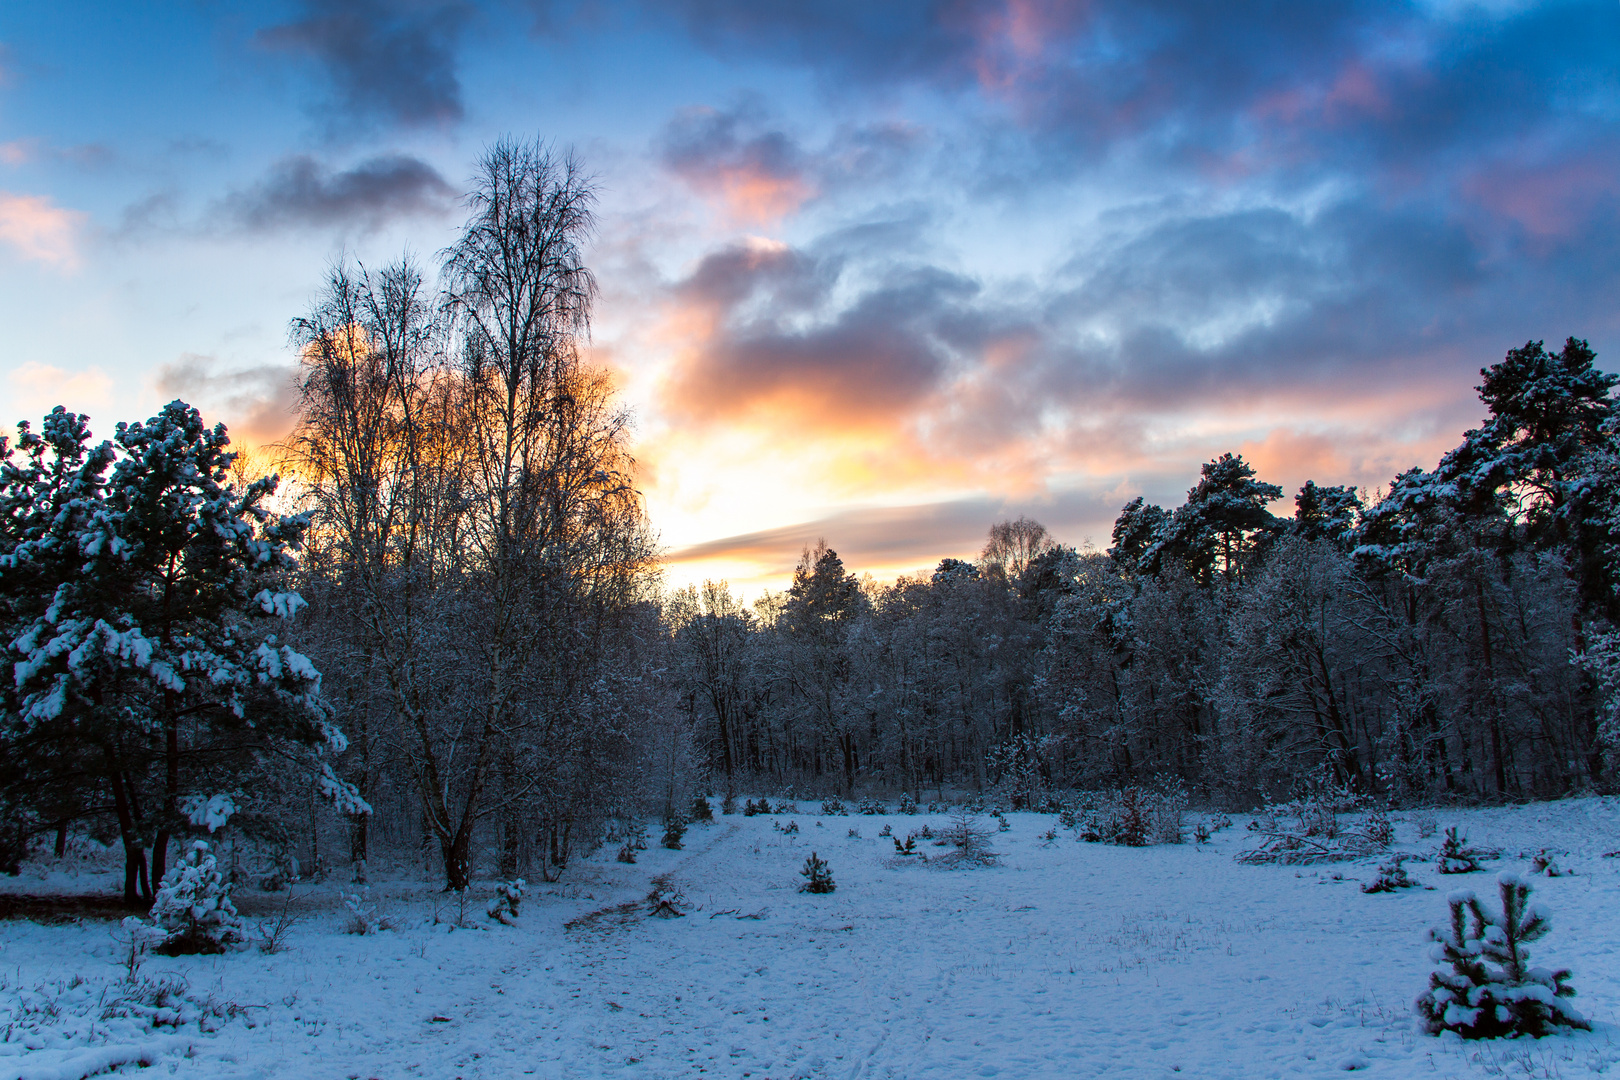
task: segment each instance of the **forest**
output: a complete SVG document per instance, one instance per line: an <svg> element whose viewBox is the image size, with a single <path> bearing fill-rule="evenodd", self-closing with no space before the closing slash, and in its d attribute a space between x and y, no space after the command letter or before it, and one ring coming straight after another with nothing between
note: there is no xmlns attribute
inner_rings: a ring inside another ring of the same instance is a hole
<svg viewBox="0 0 1620 1080"><path fill-rule="evenodd" d="M790 587L745 605L723 581L667 591L655 527L638 491L629 415L584 349L598 285L585 263L596 191L576 160L509 140L481 160L465 226L430 271L409 257L375 268L340 259L290 333L299 361L297 429L274 451L237 455L226 432L181 400L99 442L88 418L61 407L5 444L0 486L0 619L11 677L0 682L0 859L12 872L29 853L83 834L123 848L127 904L145 908L183 840L228 828L266 873L297 877L388 856L465 890L475 875L553 877L625 820L683 815L697 796L991 801L1011 809L1045 808L1066 792L1169 788L1208 808L1240 809L1329 788L1387 805L1539 799L1613 789L1620 674L1620 424L1610 376L1584 341L1527 342L1481 368L1482 421L1431 469L1411 468L1375 492L1307 482L1291 499L1234 453L1204 463L1180 507L1126 503L1105 552L1065 545L1028 517L990 524L982 554L888 583L858 576L825 541L803 551Z"/></svg>

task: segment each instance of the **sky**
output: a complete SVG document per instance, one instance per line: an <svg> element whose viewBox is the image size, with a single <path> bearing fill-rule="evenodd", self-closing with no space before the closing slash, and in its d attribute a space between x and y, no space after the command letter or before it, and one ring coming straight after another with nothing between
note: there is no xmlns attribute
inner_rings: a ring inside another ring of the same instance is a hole
<svg viewBox="0 0 1620 1080"><path fill-rule="evenodd" d="M1119 507L1137 495L1174 507L1209 459L1234 450L1291 493L1307 479L1376 489L1406 467L1432 464L1481 418L1477 370L1530 339L1587 338L1608 370L1620 368L1620 2L1363 3L1170 0L316 0L146 3L13 0L0 9L0 306L7 330L0 404L9 423L66 404L104 431L182 396L251 447L274 442L294 423L289 329L338 257L378 264L408 252L431 267L465 216L460 200L481 150L502 136L541 140L578 155L599 185L597 234L588 257L601 285L590 346L633 408L641 485L675 585L723 577L746 595L786 585L803 545L824 537L851 569L883 579L977 553L992 522L1027 514L1065 543L1105 548Z"/></svg>

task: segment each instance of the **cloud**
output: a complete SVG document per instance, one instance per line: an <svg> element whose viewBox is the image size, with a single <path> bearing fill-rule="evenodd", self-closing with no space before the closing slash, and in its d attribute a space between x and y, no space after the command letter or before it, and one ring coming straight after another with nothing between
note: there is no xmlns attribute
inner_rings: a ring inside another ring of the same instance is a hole
<svg viewBox="0 0 1620 1080"><path fill-rule="evenodd" d="M669 380L667 403L676 412L708 422L768 414L785 422L846 430L863 422L889 423L918 406L939 385L953 357L953 311L979 289L970 279L928 266L885 267L881 283L865 289L848 305L833 305L834 292L847 272L842 254L798 251L781 244L756 242L712 252L672 291L679 321L684 322L691 345Z"/></svg>
<svg viewBox="0 0 1620 1080"><path fill-rule="evenodd" d="M723 112L703 106L683 110L669 125L662 140L662 164L699 192L722 201L738 221L758 223L773 220L795 210L816 194L804 152L782 130L747 131L749 118L736 112Z"/></svg>
<svg viewBox="0 0 1620 1080"><path fill-rule="evenodd" d="M221 411L236 440L256 444L274 442L285 436L293 427L298 396L296 385L297 370L291 366L265 365L227 371L217 371L219 361L213 356L183 353L174 362L160 365L155 376L155 388L166 397L178 397L192 404Z"/></svg>
<svg viewBox="0 0 1620 1080"><path fill-rule="evenodd" d="M1113 493L1101 491L1069 491L1041 500L1015 500L983 496L916 505L851 508L796 524L710 540L666 553L665 561L677 568L687 564L750 564L763 570L762 576L790 574L803 547L824 538L852 571L885 575L931 568L945 557L974 558L981 551L991 524L1025 515L1042 521L1061 541L1078 547L1097 535L1105 536L1119 510Z"/></svg>
<svg viewBox="0 0 1620 1080"><path fill-rule="evenodd" d="M818 147L807 147L769 114L758 99L751 97L728 109L692 106L678 112L658 139L658 154L664 167L701 195L721 205L734 223L768 225L825 195L896 177L913 163L926 142L918 129L896 122L842 126Z"/></svg>
<svg viewBox="0 0 1620 1080"><path fill-rule="evenodd" d="M25 419L35 422L59 404L74 412L102 411L110 401L111 379L102 369L95 367L75 372L34 361L27 361L7 373L9 405L16 415L6 418L9 422Z"/></svg>
<svg viewBox="0 0 1620 1080"><path fill-rule="evenodd" d="M22 258L51 265L65 271L75 270L79 266L78 235L87 218L82 212L58 207L47 197L16 194L0 191L0 242L11 247Z"/></svg>
<svg viewBox="0 0 1620 1080"><path fill-rule="evenodd" d="M265 230L288 227L355 226L372 230L397 217L443 214L453 203L457 193L431 165L405 154L372 158L344 171L329 172L311 156L292 156L275 165L265 180L249 189L229 194L216 208L216 216L247 230Z"/></svg>
<svg viewBox="0 0 1620 1080"><path fill-rule="evenodd" d="M81 144L70 146L60 146L49 144L38 138L23 138L0 143L0 163L13 168L41 161L64 163L88 169L104 168L112 163L118 156L108 147L98 143Z"/></svg>
<svg viewBox="0 0 1620 1080"><path fill-rule="evenodd" d="M320 64L331 83L336 98L327 104L334 113L349 120L378 120L410 126L442 125L461 120L464 114L455 54L459 38L475 12L471 5L453 0L302 0L303 18L259 31L257 41L266 48L302 54Z"/></svg>

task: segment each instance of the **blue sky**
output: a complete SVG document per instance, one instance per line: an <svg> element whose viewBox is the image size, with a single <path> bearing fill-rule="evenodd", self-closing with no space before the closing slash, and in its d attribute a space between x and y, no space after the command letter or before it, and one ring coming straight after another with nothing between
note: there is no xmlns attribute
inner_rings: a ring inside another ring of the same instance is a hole
<svg viewBox="0 0 1620 1080"><path fill-rule="evenodd" d="M750 589L780 583L804 542L824 535L852 567L884 576L975 551L992 520L1028 512L1066 541L1104 544L1117 508L1136 494L1175 504L1205 459L1239 449L1272 481L1379 484L1410 464L1429 464L1479 418L1477 370L1529 338L1588 337L1605 363L1619 344L1620 4L1095 3L1019 0L776 3L765 0L197 3L11 3L0 14L0 287L6 295L9 356L0 399L18 419L60 403L88 412L105 428L183 395L252 444L274 440L290 424L286 330L340 252L378 263L408 249L429 262L455 233L459 194L481 148L502 135L543 138L578 152L601 182L594 350L634 404L648 506L671 554L672 582L724 575Z"/></svg>

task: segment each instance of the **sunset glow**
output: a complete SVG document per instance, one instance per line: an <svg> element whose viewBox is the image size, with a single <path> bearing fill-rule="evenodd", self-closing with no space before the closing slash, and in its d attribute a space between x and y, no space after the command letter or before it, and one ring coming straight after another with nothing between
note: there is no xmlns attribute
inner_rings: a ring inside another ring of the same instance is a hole
<svg viewBox="0 0 1620 1080"><path fill-rule="evenodd" d="M1477 370L1528 339L1587 338L1610 367L1620 343L1620 265L1612 256L1620 195L1620 14L1612 3L1404 6L1119 4L1032 0L813 5L713 0L568 6L303 0L250 5L228 18L206 6L132 12L89 1L14 10L0 27L0 278L9 301L8 420L35 417L55 403L92 412L98 433L183 396L250 445L272 444L292 428L296 361L286 333L336 257L378 264L409 250L430 272L463 215L457 198L479 149L509 131L573 148L598 181L592 358L611 370L633 412L646 508L667 552L669 585L724 578L750 597L785 586L802 546L824 537L853 571L883 579L977 553L992 522L1027 513L1067 544L1105 546L1119 506L1138 494L1174 506L1211 457L1237 451L1290 493L1306 480L1377 488L1406 467L1429 465L1479 419Z"/></svg>

